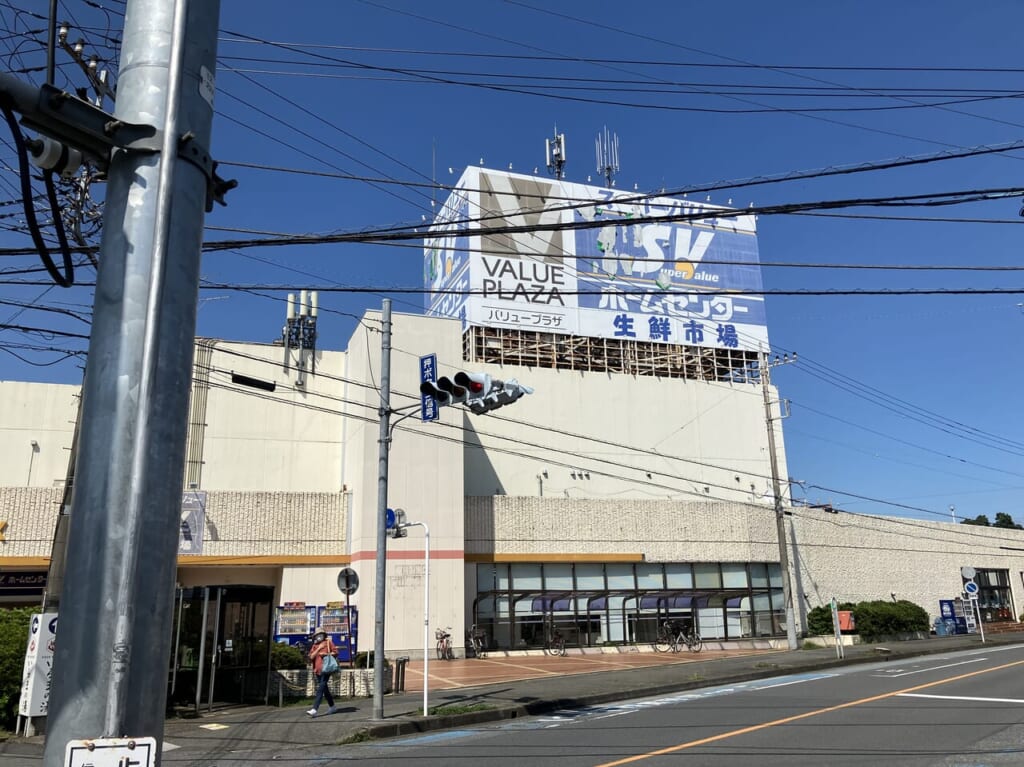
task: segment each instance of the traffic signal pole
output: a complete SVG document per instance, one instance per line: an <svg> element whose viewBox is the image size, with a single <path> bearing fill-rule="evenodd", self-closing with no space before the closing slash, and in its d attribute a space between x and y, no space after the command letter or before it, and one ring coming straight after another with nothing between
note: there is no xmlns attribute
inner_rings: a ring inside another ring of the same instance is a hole
<svg viewBox="0 0 1024 767"><path fill-rule="evenodd" d="M203 221L207 198L212 120L219 0L128 0L115 117L124 123L147 124L163 132L161 147L115 149L109 169L100 264L98 270L68 546L44 758L45 767L63 766L68 740L126 736L162 739L172 630L172 611ZM191 147L199 160L182 161Z"/></svg>

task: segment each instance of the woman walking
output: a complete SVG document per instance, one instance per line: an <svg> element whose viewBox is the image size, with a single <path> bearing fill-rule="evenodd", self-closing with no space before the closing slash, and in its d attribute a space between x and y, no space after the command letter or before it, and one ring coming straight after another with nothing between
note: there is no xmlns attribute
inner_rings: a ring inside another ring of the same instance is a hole
<svg viewBox="0 0 1024 767"><path fill-rule="evenodd" d="M330 677L338 668L335 657L337 648L322 627L316 627L313 638L314 643L309 652L308 657L313 666L313 670L317 681L317 687L313 707L306 713L311 717L316 717L321 703L325 696L329 707L327 713L332 714L336 712L334 699L329 688Z"/></svg>

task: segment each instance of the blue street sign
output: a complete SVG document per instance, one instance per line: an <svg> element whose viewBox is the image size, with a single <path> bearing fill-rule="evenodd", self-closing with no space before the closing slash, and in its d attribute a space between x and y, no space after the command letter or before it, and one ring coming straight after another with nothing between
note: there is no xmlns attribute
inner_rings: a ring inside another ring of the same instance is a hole
<svg viewBox="0 0 1024 767"><path fill-rule="evenodd" d="M390 508L387 508L385 517L386 521L386 528L390 529L394 527L396 522L396 515L394 510Z"/></svg>
<svg viewBox="0 0 1024 767"><path fill-rule="evenodd" d="M964 590L967 594L972 595L976 594L979 589L978 584L972 580L968 580L964 585Z"/></svg>
<svg viewBox="0 0 1024 767"><path fill-rule="evenodd" d="M428 354L420 357L420 364L421 382L431 382L436 380L437 372L437 365L436 354ZM439 407L436 401L430 396L426 394L421 394L421 420L425 422L434 421L438 419L439 413Z"/></svg>

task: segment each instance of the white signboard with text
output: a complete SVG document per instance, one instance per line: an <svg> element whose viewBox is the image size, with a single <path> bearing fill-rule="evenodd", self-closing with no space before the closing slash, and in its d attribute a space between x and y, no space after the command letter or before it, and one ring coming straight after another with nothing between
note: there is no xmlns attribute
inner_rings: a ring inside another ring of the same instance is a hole
<svg viewBox="0 0 1024 767"><path fill-rule="evenodd" d="M50 692L58 613L42 613L32 615L29 633L18 712L20 716L29 717L46 716Z"/></svg>
<svg viewBox="0 0 1024 767"><path fill-rule="evenodd" d="M425 237L424 264L427 315L458 318L469 325L696 346L757 350L767 345L767 328L754 217L725 208L671 197L653 197L569 182L472 167L466 170Z"/></svg>

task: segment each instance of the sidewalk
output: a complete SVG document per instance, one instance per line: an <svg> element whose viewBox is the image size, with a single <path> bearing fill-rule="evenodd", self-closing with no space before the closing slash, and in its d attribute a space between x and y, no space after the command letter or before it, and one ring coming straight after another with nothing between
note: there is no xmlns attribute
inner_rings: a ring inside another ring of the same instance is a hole
<svg viewBox="0 0 1024 767"><path fill-rule="evenodd" d="M564 657L525 656L430 662L429 707L487 707L476 711L422 718L422 661L408 666L405 692L384 696L384 720L373 720L373 698L339 699L337 713L327 716L325 703L318 718L307 717L305 705L278 707L248 706L217 710L194 719L170 719L165 726L164 764L213 765L230 754L232 761L268 761L306 749L370 738L384 738L548 713L563 708L571 708L800 672L888 659L900 659L983 647L976 635L847 647L845 660L837 660L833 649L785 651L763 650L706 650L698 655L632 652ZM41 764L42 738L14 739L0 745L0 761L6 767ZM1024 633L992 636L986 646L1024 643Z"/></svg>

